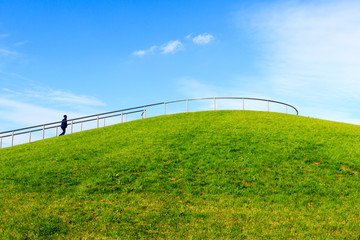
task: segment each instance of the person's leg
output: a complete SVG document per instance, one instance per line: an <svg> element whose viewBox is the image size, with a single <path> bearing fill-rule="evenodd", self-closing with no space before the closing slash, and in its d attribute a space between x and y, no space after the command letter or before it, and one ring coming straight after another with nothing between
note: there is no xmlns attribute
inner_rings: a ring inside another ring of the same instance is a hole
<svg viewBox="0 0 360 240"><path fill-rule="evenodd" d="M63 131L59 136L66 134L65 133L65 127L63 130L61 127L62 132Z"/></svg>

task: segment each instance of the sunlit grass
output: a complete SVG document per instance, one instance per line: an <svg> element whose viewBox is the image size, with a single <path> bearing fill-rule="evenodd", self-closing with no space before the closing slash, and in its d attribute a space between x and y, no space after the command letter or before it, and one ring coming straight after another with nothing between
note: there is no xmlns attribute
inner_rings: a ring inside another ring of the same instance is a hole
<svg viewBox="0 0 360 240"><path fill-rule="evenodd" d="M360 181L358 172L360 168L360 130L358 126L282 114L245 111L215 111L181 114L151 118L88 131L0 150L0 239L65 239L137 239L146 238L181 239L185 238L202 239L272 239L276 238L293 239L356 239L360 238Z"/></svg>

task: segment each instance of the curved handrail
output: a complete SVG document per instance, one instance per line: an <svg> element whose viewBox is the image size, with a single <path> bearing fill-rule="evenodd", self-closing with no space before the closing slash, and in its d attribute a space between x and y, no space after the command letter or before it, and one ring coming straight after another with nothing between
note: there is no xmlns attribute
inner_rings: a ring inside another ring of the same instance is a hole
<svg viewBox="0 0 360 240"><path fill-rule="evenodd" d="M75 124L81 124L81 130L83 123L93 121L97 121L97 127L99 127L99 121L104 119L104 127L105 125L105 119L118 116L121 116L121 122L123 122L123 116L127 117L127 115L138 113L142 113L140 118L146 118L146 109L155 106L164 105L164 114L166 114L166 105L169 104L181 102L187 102L187 108L186 112L188 112L188 105L189 101L204 100L214 100L214 110L216 110L216 100L243 100L243 105L245 100L250 100L268 102L268 112L269 110L269 103L274 103L286 106L292 108L298 116L298 110L293 106L289 104L283 102L265 99L258 98L236 97L209 97L207 98L197 98L177 100L164 102L160 102L141 106L123 109L115 111L106 112L98 114L90 115L84 117L74 118L69 120L71 127L71 134ZM18 135L29 134L29 142L31 142L31 133L43 131L43 140L45 137L45 130L47 130L56 128L56 137L60 121L55 122L23 128L2 132L0 132L0 148L2 148L2 139L7 137L11 137L11 146L13 146L14 137Z"/></svg>
<svg viewBox="0 0 360 240"><path fill-rule="evenodd" d="M298 110L293 106L289 104L283 102L272 100L257 98L238 97L237 97L215 97L211 98L198 98L188 99L178 100L166 102L166 104L171 103L186 101L199 100L205 100L220 99L224 99L241 100L254 100L259 101L270 102L279 104L284 105L290 107L295 110L297 116L298 114Z"/></svg>

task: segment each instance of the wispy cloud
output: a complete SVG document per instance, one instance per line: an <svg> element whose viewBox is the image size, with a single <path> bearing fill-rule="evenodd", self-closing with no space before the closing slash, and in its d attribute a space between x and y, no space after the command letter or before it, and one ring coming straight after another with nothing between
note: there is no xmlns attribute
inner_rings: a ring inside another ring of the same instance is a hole
<svg viewBox="0 0 360 240"><path fill-rule="evenodd" d="M193 35L193 33L188 34L185 38L187 39L191 39Z"/></svg>
<svg viewBox="0 0 360 240"><path fill-rule="evenodd" d="M213 35L206 33L198 35L196 37L192 38L192 40L195 44L202 45L209 44L212 40L213 42L214 37Z"/></svg>
<svg viewBox="0 0 360 240"><path fill-rule="evenodd" d="M93 97L84 95L77 95L66 91L37 87L38 88L19 91L6 88L2 88L0 91L0 120L7 122L17 123L17 125L11 124L13 126L23 127L29 125L33 125L56 121L65 113L73 118L83 116L94 113L96 107L105 106L105 103ZM2 125L1 130L9 130L7 129L3 129Z"/></svg>
<svg viewBox="0 0 360 240"><path fill-rule="evenodd" d="M29 42L26 40L24 41L20 41L13 44L15 46L21 46L26 44L27 43Z"/></svg>
<svg viewBox="0 0 360 240"><path fill-rule="evenodd" d="M167 54L174 53L182 49L183 45L179 40L174 40L176 41L170 41L166 44L159 49L161 49L161 53L163 54Z"/></svg>
<svg viewBox="0 0 360 240"><path fill-rule="evenodd" d="M44 123L53 121L61 117L62 112L52 109L18 101L4 98L0 98L0 119L26 125L32 125ZM8 130L7 128L2 130Z"/></svg>
<svg viewBox="0 0 360 240"><path fill-rule="evenodd" d="M6 49L0 48L0 56L13 56L19 54L15 51L11 51Z"/></svg>
<svg viewBox="0 0 360 240"><path fill-rule="evenodd" d="M38 88L28 90L20 91L14 91L10 89L4 88L3 87L2 91L9 94L9 93L13 96L31 99L36 99L45 100L51 102L56 102L62 104L74 105L79 106L77 105L92 106L105 106L106 104L99 100L93 97L84 95L77 95L67 91L48 89L50 88L36 87Z"/></svg>
<svg viewBox="0 0 360 240"><path fill-rule="evenodd" d="M0 34L0 38L6 38L10 36L10 34Z"/></svg>
<svg viewBox="0 0 360 240"><path fill-rule="evenodd" d="M80 117L84 115L79 112L71 111L67 110L64 113L64 109L61 110L47 107L39 106L34 104L26 103L21 101L4 98L0 98L0 120L7 122L12 122L11 126L14 127L14 126L23 127L35 125L52 122L56 121L61 120L63 114L65 113L72 118ZM11 130L5 128L1 125L0 130L1 131Z"/></svg>
<svg viewBox="0 0 360 240"><path fill-rule="evenodd" d="M22 80L29 81L27 78L19 74L13 72L9 72L3 71L0 68L0 76L2 75L7 76L5 77L9 80L7 81L13 81L14 79L18 79Z"/></svg>
<svg viewBox="0 0 360 240"><path fill-rule="evenodd" d="M360 38L360 3L352 1L330 1L319 4L304 4L276 6L266 13L262 13L257 20L256 24L263 39L267 41L265 48L269 55L268 66L275 82L280 87L298 92L298 88L307 91L303 93L321 94L325 89L337 95L359 97L360 81L360 42L356 40ZM314 91L314 87L320 87L319 88Z"/></svg>
<svg viewBox="0 0 360 240"><path fill-rule="evenodd" d="M6 93L16 94L16 92L7 88L3 88L0 90Z"/></svg>
<svg viewBox="0 0 360 240"><path fill-rule="evenodd" d="M9 46L2 46L4 47L0 47L0 57L5 57L14 56L18 55L18 52L10 50L9 51ZM0 34L0 39L2 39L10 37L10 35L8 34Z"/></svg>
<svg viewBox="0 0 360 240"><path fill-rule="evenodd" d="M255 41L261 45L264 52L263 65L267 74L266 79L271 82L273 88L285 95L291 96L303 104L316 105L321 109L331 108L335 111L345 107L353 107L353 103L360 101L360 73L358 69L360 69L360 30L360 2L351 0L347 1L303 1L270 3L256 8L245 20L243 11L237 22L246 22L256 37ZM318 113L311 112L310 115Z"/></svg>
<svg viewBox="0 0 360 240"><path fill-rule="evenodd" d="M30 91L28 92L29 96L31 96L46 100L62 102L63 103L80 105L99 106L104 106L105 104L101 101L93 97L84 95L76 95L70 92L68 92L57 90L49 90L45 92L40 92Z"/></svg>

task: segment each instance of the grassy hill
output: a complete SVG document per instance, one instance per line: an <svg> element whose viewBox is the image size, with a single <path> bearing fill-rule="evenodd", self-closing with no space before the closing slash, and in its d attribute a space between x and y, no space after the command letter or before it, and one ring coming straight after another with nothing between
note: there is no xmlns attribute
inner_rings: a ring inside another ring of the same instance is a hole
<svg viewBox="0 0 360 240"><path fill-rule="evenodd" d="M26 144L0 150L0 239L183 239L360 239L360 227L360 130L358 126L283 114L245 111L212 111L171 115L140 120Z"/></svg>

